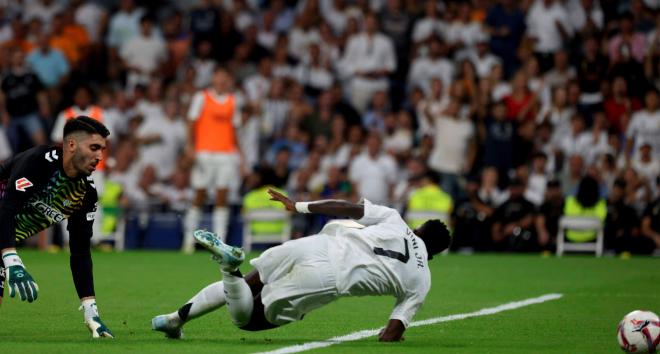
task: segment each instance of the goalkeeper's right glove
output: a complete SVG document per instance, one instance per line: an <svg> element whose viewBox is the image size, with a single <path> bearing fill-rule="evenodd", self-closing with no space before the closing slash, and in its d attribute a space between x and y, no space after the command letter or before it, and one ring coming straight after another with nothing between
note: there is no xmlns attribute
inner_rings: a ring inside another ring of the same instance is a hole
<svg viewBox="0 0 660 354"><path fill-rule="evenodd" d="M15 297L17 292L23 302L26 300L30 303L37 299L38 293L38 286L30 274L26 270L20 258L15 251L5 251L2 255L2 259L5 266L5 272L10 293L10 297Z"/></svg>

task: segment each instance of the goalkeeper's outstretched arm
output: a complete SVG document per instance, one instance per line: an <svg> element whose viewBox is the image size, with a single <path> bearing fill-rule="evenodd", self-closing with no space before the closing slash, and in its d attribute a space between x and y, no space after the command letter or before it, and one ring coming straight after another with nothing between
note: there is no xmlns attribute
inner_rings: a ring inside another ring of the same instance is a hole
<svg viewBox="0 0 660 354"><path fill-rule="evenodd" d="M269 189L268 192L271 197L271 200L281 202L289 211L301 213L310 213L321 214L340 217L348 217L354 219L361 219L364 215L364 205L353 203L342 200L322 200L311 202L296 202L273 189Z"/></svg>

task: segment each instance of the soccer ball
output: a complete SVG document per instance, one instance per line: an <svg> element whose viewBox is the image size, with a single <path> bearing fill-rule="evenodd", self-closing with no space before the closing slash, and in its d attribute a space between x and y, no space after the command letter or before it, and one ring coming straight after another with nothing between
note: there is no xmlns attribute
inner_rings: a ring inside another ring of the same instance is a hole
<svg viewBox="0 0 660 354"><path fill-rule="evenodd" d="M660 318L654 312L640 310L636 310L626 315L619 324L617 330L617 337L620 347L627 353L656 353L660 342Z"/></svg>

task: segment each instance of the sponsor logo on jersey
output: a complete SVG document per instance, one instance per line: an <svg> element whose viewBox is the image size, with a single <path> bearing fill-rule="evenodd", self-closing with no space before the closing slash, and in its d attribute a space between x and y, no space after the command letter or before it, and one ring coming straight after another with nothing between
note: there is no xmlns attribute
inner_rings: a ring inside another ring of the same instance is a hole
<svg viewBox="0 0 660 354"><path fill-rule="evenodd" d="M30 182L27 178L23 177L21 178L16 180L15 185L16 190L18 191L25 192L27 188L33 186L32 182Z"/></svg>
<svg viewBox="0 0 660 354"><path fill-rule="evenodd" d="M66 218L60 211L41 201L38 201L32 204L36 209L49 219L56 223L62 222Z"/></svg>

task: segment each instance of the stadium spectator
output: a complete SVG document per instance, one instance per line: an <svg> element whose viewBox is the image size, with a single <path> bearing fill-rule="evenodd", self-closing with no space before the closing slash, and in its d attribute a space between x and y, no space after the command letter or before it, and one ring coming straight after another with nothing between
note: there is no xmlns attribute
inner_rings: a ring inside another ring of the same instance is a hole
<svg viewBox="0 0 660 354"><path fill-rule="evenodd" d="M604 101L604 108L608 124L614 130L619 133L625 132L626 129L634 112L639 111L642 107L640 100L636 97L629 95L627 83L624 77L618 76L611 81L611 95Z"/></svg>
<svg viewBox="0 0 660 354"><path fill-rule="evenodd" d="M618 179L614 181L607 202L607 217L604 224L605 248L613 250L617 253L626 252L632 252L637 253L640 251L639 246L640 236L639 219L635 210L626 203L625 196L626 182L622 179Z"/></svg>
<svg viewBox="0 0 660 354"><path fill-rule="evenodd" d="M41 118L50 119L51 112L49 103L43 85L37 76L26 66L24 53L20 50L15 50L11 53L10 70L3 76L1 85L2 91L0 98L0 109L3 123L8 129L7 133L13 151L20 152L31 146L44 144L47 142ZM25 141L24 136L28 136L28 141Z"/></svg>
<svg viewBox="0 0 660 354"><path fill-rule="evenodd" d="M642 219L641 228L641 232L643 236L653 241L656 252L660 247L660 196L648 205L644 212ZM660 176L656 178L656 186L659 191L660 189Z"/></svg>
<svg viewBox="0 0 660 354"><path fill-rule="evenodd" d="M440 39L436 37L430 37L428 48L428 55L424 56L418 56L412 61L408 77L408 89L419 88L423 90L426 95L432 93L432 80L440 80L444 91L448 90L454 77L455 73L454 65L446 56L447 51L446 44Z"/></svg>
<svg viewBox="0 0 660 354"><path fill-rule="evenodd" d="M525 199L524 194L525 187L523 181L517 178L513 178L509 183L509 199L496 209L493 215L494 222L492 226L492 246L494 250L503 251L537 251L539 247L534 224L535 209L532 203Z"/></svg>
<svg viewBox="0 0 660 354"><path fill-rule="evenodd" d="M66 79L70 69L69 63L61 51L52 47L50 43L50 36L46 33L41 33L37 39L37 47L26 57L26 62L35 73L39 79L46 88L62 86Z"/></svg>
<svg viewBox="0 0 660 354"><path fill-rule="evenodd" d="M153 75L157 75L168 55L166 43L154 29L154 20L148 15L144 15L140 20L140 29L138 33L122 44L119 48L119 55L127 71L127 80L126 84L128 92L132 92L136 85L140 84L147 85Z"/></svg>
<svg viewBox="0 0 660 354"><path fill-rule="evenodd" d="M412 32L412 39L413 43L418 45L434 37L442 37L446 32L447 25L442 18L439 10L440 6L437 1L431 0L424 1L424 16L416 21L415 21Z"/></svg>
<svg viewBox="0 0 660 354"><path fill-rule="evenodd" d="M564 197L558 180L549 180L546 187L543 204L539 207L536 215L534 218L534 224L538 239L539 245L543 251L552 251L556 243L556 239L559 228L559 221L563 213L564 207Z"/></svg>
<svg viewBox="0 0 660 354"><path fill-rule="evenodd" d="M557 0L535 0L533 3L526 16L526 22L527 36L534 42L534 52L538 58L541 69L544 72L548 70L552 64L552 57L553 53L560 49L566 41L572 37L573 28L569 22L569 16L562 2Z"/></svg>
<svg viewBox="0 0 660 354"><path fill-rule="evenodd" d="M339 70L350 83L349 95L352 103L358 111L364 112L368 104L375 92L389 89L388 76L397 69L396 57L392 40L379 31L379 25L377 16L371 13L366 15L364 22L364 31L349 38L346 46L344 55L338 65Z"/></svg>
<svg viewBox="0 0 660 354"><path fill-rule="evenodd" d="M634 152L640 151L639 148L642 143L650 143L654 154L655 159L660 158L660 103L657 91L651 90L645 94L645 109L637 112L633 115L626 132L627 141L626 146L626 157L630 158Z"/></svg>
<svg viewBox="0 0 660 354"><path fill-rule="evenodd" d="M394 185L397 178L397 167L394 159L382 151L382 138L377 132L371 131L366 138L366 149L354 158L349 167L349 179L353 184L357 195L364 198L375 201L377 203L388 204L391 199Z"/></svg>
<svg viewBox="0 0 660 354"><path fill-rule="evenodd" d="M567 197L564 207L563 215L567 216L592 217L596 218L604 222L607 215L607 206L606 201L599 197L599 185L597 180L590 176L584 176L580 182L575 195ZM588 242L596 239L596 232L587 230L566 230L566 240L573 242Z"/></svg>
<svg viewBox="0 0 660 354"><path fill-rule="evenodd" d="M512 0L503 0L497 2L497 4L489 9L485 22L490 33L490 44L492 53L502 58L504 72L508 78L519 67L519 58L515 55L522 40L525 29L525 15L521 9L516 5L516 1Z"/></svg>
<svg viewBox="0 0 660 354"><path fill-rule="evenodd" d="M473 123L469 120L459 119L458 115L459 111L459 103L453 99L448 105L445 111L437 116L431 116L427 115L423 118L428 120L429 124L435 128L433 149L429 158L428 163L431 168L441 176L441 185L442 189L451 195L455 200L461 197L460 177L464 174L471 170L476 153L474 144L475 140L475 131Z"/></svg>
<svg viewBox="0 0 660 354"><path fill-rule="evenodd" d="M140 30L140 21L144 14L144 10L135 6L134 0L120 0L119 10L115 14L111 16L108 27L106 43L109 47L118 50L126 43L139 34Z"/></svg>

